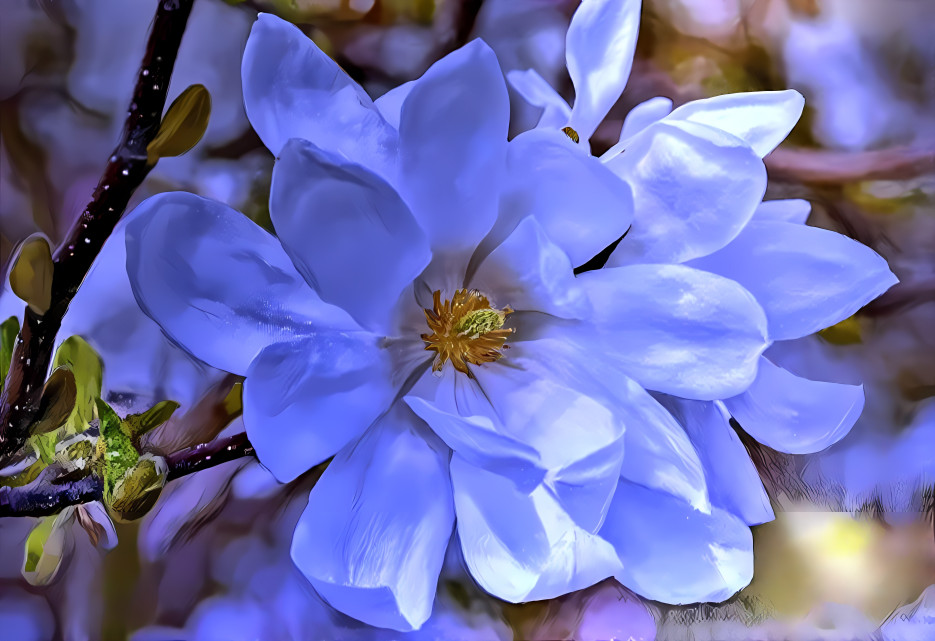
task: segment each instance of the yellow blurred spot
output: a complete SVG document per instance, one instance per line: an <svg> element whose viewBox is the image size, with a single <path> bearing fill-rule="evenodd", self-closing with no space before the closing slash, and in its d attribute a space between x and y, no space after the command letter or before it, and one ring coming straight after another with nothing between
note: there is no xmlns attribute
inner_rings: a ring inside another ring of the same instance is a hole
<svg viewBox="0 0 935 641"><path fill-rule="evenodd" d="M846 345L862 343L862 328L859 320L856 316L852 316L834 325L818 332L820 337L831 344L840 345Z"/></svg>

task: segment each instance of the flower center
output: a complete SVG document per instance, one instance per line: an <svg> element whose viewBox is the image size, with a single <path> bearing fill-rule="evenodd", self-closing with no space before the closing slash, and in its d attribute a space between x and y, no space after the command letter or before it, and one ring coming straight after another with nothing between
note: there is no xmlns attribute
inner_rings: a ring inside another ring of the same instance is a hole
<svg viewBox="0 0 935 641"><path fill-rule="evenodd" d="M566 134L574 143L579 143L580 141L579 135L576 130L569 126L567 126L562 128L562 132Z"/></svg>
<svg viewBox="0 0 935 641"><path fill-rule="evenodd" d="M476 290L461 289L456 291L451 300L441 300L441 291L435 291L433 295L433 308L424 310L430 333L420 335L426 345L424 349L438 353L432 367L433 371L440 371L449 359L456 370L472 376L467 364L478 365L498 360L502 356L501 349L506 349L505 340L515 330L503 327L506 316L514 311L508 307L499 310L492 308L488 299Z"/></svg>

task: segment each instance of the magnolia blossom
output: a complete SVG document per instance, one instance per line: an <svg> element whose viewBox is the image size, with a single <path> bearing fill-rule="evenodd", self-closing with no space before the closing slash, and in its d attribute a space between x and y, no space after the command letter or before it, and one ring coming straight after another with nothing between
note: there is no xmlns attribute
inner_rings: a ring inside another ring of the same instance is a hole
<svg viewBox="0 0 935 641"><path fill-rule="evenodd" d="M332 457L293 533L292 560L330 605L369 624L404 630L417 629L430 615L437 579L453 532L472 577L489 593L512 602L552 598L614 576L640 595L673 603L725 599L749 582L752 572L751 520L766 520L769 504L746 454L715 401L741 396L755 381L773 326L768 270L744 283L687 262L713 255L738 239L762 200L766 177L760 157L785 137L802 108L798 94L756 95L686 107L651 125L662 113L655 107L607 162L591 157L584 144L624 87L635 47L639 2L588 0L576 12L567 35L567 58L578 96L571 110L552 101L552 123L508 141L509 108L505 84L494 53L477 39L434 64L423 76L374 101L298 29L272 16L261 14L248 40L242 68L247 117L276 160L269 206L276 237L220 203L183 193L160 194L135 209L127 225L127 269L139 304L176 343L214 367L244 375L244 424L261 462L283 483ZM842 276L840 302L814 282L800 295L807 317L795 331L849 314L891 282L886 274L851 287ZM883 261L869 250L842 238L859 262L858 273ZM605 269L576 270L625 235ZM783 263L764 259L764 271ZM743 511L756 500L754 518Z"/></svg>

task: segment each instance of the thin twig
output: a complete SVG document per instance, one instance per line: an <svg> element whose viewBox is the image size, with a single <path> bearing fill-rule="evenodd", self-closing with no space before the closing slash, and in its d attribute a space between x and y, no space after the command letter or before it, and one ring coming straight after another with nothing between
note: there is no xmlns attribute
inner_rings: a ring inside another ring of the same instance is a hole
<svg viewBox="0 0 935 641"><path fill-rule="evenodd" d="M0 487L0 517L46 516L57 513L68 506L103 500L103 479L98 475L91 473L79 478L56 477L52 474L42 474L32 483L19 487ZM173 453L165 457L169 468L167 482L243 457L254 456L255 452L245 433L239 433L234 435Z"/></svg>
<svg viewBox="0 0 935 641"><path fill-rule="evenodd" d="M764 159L772 180L820 184L844 184L875 180L903 180L935 173L935 145L921 144L913 147L897 147L875 151L851 152L811 149L778 148Z"/></svg>
<svg viewBox="0 0 935 641"><path fill-rule="evenodd" d="M90 202L55 252L53 258L52 306L41 317L27 307L21 333L16 343L3 394L0 398L0 468L22 447L37 412L43 384L51 359L55 337L70 303L99 252L125 210L130 198L152 167L147 164L147 146L157 134L166 100L169 82L181 41L194 0L160 0L121 139L110 158Z"/></svg>

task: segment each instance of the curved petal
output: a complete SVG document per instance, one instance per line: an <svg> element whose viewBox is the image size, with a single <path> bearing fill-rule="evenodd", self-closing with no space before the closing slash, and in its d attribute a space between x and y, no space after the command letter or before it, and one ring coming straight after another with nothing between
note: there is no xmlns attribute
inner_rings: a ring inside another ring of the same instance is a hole
<svg viewBox="0 0 935 641"><path fill-rule="evenodd" d="M382 420L359 441L338 454L310 493L308 506L296 526L291 549L292 559L324 599L337 609L367 624L404 631L418 629L431 615L437 581L453 527L454 515L447 464L448 451L429 444L414 424L418 419L397 405L397 410Z"/></svg>
<svg viewBox="0 0 935 641"><path fill-rule="evenodd" d="M630 75L639 27L641 0L584 0L573 15L566 37L566 60L568 69L576 94L569 125L579 133L581 140L588 140L621 94Z"/></svg>
<svg viewBox="0 0 935 641"><path fill-rule="evenodd" d="M641 132L649 126L667 116L672 111L673 101L669 98L660 96L649 99L633 107L625 118L619 139L621 141L626 141Z"/></svg>
<svg viewBox="0 0 935 641"><path fill-rule="evenodd" d="M633 198L629 186L610 171L598 159L582 153L566 135L558 131L538 130L521 134L509 142L507 175L500 202L500 218L491 236L504 237L523 216L534 216L551 240L568 254L575 267L584 264L627 232L633 216Z"/></svg>
<svg viewBox="0 0 935 641"><path fill-rule="evenodd" d="M731 280L679 265L633 265L585 272L578 277L590 298L593 310L592 318L601 339L600 344L587 346L616 360L619 367L645 388L697 400L713 400L732 396L746 389L753 381L759 356L767 347L765 314L751 294Z"/></svg>
<svg viewBox="0 0 935 641"><path fill-rule="evenodd" d="M535 218L530 216L523 219L509 236L481 262L470 282L471 287L487 292L496 292L498 299L495 304L501 307L508 305L515 310L539 311L563 318L584 318L588 315L589 303L586 296L576 281L572 264L567 255L547 237L545 231Z"/></svg>
<svg viewBox="0 0 935 641"><path fill-rule="evenodd" d="M304 138L324 149L345 155L352 160L384 175L391 175L396 152L396 131L382 117L364 90L295 26L271 14L260 13L247 41L242 64L243 93L247 116L266 147L277 157L289 138Z"/></svg>
<svg viewBox="0 0 935 641"><path fill-rule="evenodd" d="M148 198L131 213L126 228L127 270L136 300L145 313L160 325L167 335L191 354L212 366L244 376L253 358L267 345L303 336L324 328L353 328L357 324L339 308L323 303L297 272L278 241L240 213L220 203L183 192L170 192Z"/></svg>
<svg viewBox="0 0 935 641"><path fill-rule="evenodd" d="M760 204L755 211L751 222L783 222L797 224L805 224L811 212L812 207L811 202L803 199L781 199L765 201Z"/></svg>
<svg viewBox="0 0 935 641"><path fill-rule="evenodd" d="M637 262L682 262L712 253L728 244L748 222L762 199L766 185L766 173L762 160L740 139L708 126L682 121L672 122L667 118L650 126L630 142L626 151L605 164L630 184L633 191L635 214L631 229L607 262L612 266Z"/></svg>
<svg viewBox="0 0 935 641"><path fill-rule="evenodd" d="M825 449L845 436L860 416L864 405L864 387L810 380L795 375L762 358L756 380L745 393L724 401L725 406L745 431L758 441L776 450L794 454L812 453Z"/></svg>
<svg viewBox="0 0 935 641"><path fill-rule="evenodd" d="M570 336L567 327L543 331L540 338L514 345L509 356L510 361L518 361L531 368L538 362L546 366L546 374L555 377L566 385L583 390L607 406L622 423L624 460L620 472L620 477L648 487L670 493L687 501L700 510L710 509L702 463L687 435L679 424L657 400L621 371L611 351L600 347L600 340L592 338L590 344L584 348L573 336L585 334L587 329L578 326Z"/></svg>
<svg viewBox="0 0 935 641"><path fill-rule="evenodd" d="M767 156L788 135L801 116L805 101L800 93L791 89L780 91L748 92L722 95L690 102L678 107L668 116L667 120L684 120L714 127L740 138L761 157Z"/></svg>
<svg viewBox="0 0 935 641"><path fill-rule="evenodd" d="M693 401L666 396L661 399L663 404L677 419L691 440L703 462L712 504L737 516L748 525L756 525L773 520L774 513L760 477L746 449L729 423L729 416L719 403Z"/></svg>
<svg viewBox="0 0 935 641"><path fill-rule="evenodd" d="M346 333L331 332L318 334L290 342L271 345L261 352L248 371L243 392L244 425L259 460L282 482L288 482L334 454L365 431L391 404L396 391L391 378L391 366L386 351L379 348L377 336L364 332Z"/></svg>
<svg viewBox="0 0 935 641"><path fill-rule="evenodd" d="M415 85L415 81L409 81L391 89L374 101L374 104L386 121L395 129L399 128L402 105Z"/></svg>
<svg viewBox="0 0 935 641"><path fill-rule="evenodd" d="M454 451L460 454L466 462L510 478L522 490L528 492L543 480L546 471L541 464L539 453L533 446L513 436L505 429L475 380L459 374L452 368L446 368L436 383L432 374L426 373L404 400L415 413Z"/></svg>
<svg viewBox="0 0 935 641"><path fill-rule="evenodd" d="M620 566L616 553L606 541L577 525L561 506L552 491L546 485L539 485L530 493L520 491L506 478L468 463L455 452L450 465L458 532L465 561L473 577L483 589L497 597L513 603L552 598L592 585L618 571Z"/></svg>
<svg viewBox="0 0 935 641"><path fill-rule="evenodd" d="M425 233L419 228L407 206L389 184L363 167L326 152L303 140L293 139L286 144L274 168L270 200L270 216L283 246L307 281L325 301L341 307L369 330L386 332L391 314L402 291L429 264L432 256Z"/></svg>
<svg viewBox="0 0 935 641"><path fill-rule="evenodd" d="M550 128L559 129L568 124L571 114L571 109L563 98L556 92L554 88L533 69L513 70L506 73L507 80L512 88L527 102L532 106L541 108L543 110L536 128Z"/></svg>
<svg viewBox="0 0 935 641"><path fill-rule="evenodd" d="M753 560L752 537L748 526L728 512L715 508L708 514L695 510L688 504L668 494L657 492L632 483L621 482L616 491L607 520L599 534L613 544L624 568L615 576L622 584L645 598L672 604L723 601L747 585L753 576Z"/></svg>
<svg viewBox="0 0 935 641"><path fill-rule="evenodd" d="M819 228L780 222L751 222L729 246L714 254L691 262L692 266L725 276L739 282L754 295L767 314L770 338L775 341L799 338L835 324L848 317L898 282L884 259L869 248L840 234Z"/></svg>
<svg viewBox="0 0 935 641"><path fill-rule="evenodd" d="M416 219L427 234L433 250L471 251L490 229L495 219L499 188L506 152L509 117L509 103L505 85L495 53L480 40L475 40L437 62L415 82L402 106L399 130L399 178L395 185L410 207Z"/></svg>

